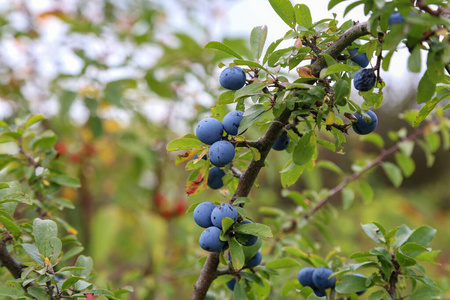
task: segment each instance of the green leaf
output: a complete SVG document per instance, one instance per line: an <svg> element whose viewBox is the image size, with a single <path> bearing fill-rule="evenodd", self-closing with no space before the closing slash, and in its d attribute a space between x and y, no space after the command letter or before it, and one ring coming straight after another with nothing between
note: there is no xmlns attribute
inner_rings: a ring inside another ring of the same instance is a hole
<svg viewBox="0 0 450 300"><path fill-rule="evenodd" d="M246 197L240 197L236 199L233 203L233 205L244 204L250 203L250 199Z"/></svg>
<svg viewBox="0 0 450 300"><path fill-rule="evenodd" d="M181 150L185 150L200 147L206 147L207 145L201 142L195 135L191 134L187 134L181 138L179 138L170 142L169 143L166 147L166 150L169 152Z"/></svg>
<svg viewBox="0 0 450 300"><path fill-rule="evenodd" d="M382 245L387 242L386 241L383 235L378 227L374 224L368 223L370 224L361 224L362 227L367 236L373 240L376 243L380 245Z"/></svg>
<svg viewBox="0 0 450 300"><path fill-rule="evenodd" d="M76 267L80 267L85 269L80 270L76 270L72 273L76 276L84 277L85 278L89 276L93 268L93 262L92 258L88 256L80 255L77 260L75 264Z"/></svg>
<svg viewBox="0 0 450 300"><path fill-rule="evenodd" d="M235 283L234 292L234 299L237 300L244 300L248 299L244 288L240 281L238 281Z"/></svg>
<svg viewBox="0 0 450 300"><path fill-rule="evenodd" d="M27 254L35 261L39 264L44 266L44 262L42 258L39 254L39 250L38 249L35 245L31 244L21 244L21 245Z"/></svg>
<svg viewBox="0 0 450 300"><path fill-rule="evenodd" d="M360 292L366 290L374 284L373 282L369 281L368 285L367 282L367 278L353 275L343 275L337 283L335 288L338 293L341 293L346 294Z"/></svg>
<svg viewBox="0 0 450 300"><path fill-rule="evenodd" d="M347 1L345 0L330 0L328 4L328 10L330 11L333 7L342 2Z"/></svg>
<svg viewBox="0 0 450 300"><path fill-rule="evenodd" d="M34 297L33 298L33 299L40 300L50 300L50 298L46 291L43 287L31 286L27 289L27 293Z"/></svg>
<svg viewBox="0 0 450 300"><path fill-rule="evenodd" d="M236 90L235 97L236 99L247 96L253 94L257 93L261 93L262 89L263 89L269 84L261 82L260 82L258 83L253 83L242 88L237 91Z"/></svg>
<svg viewBox="0 0 450 300"><path fill-rule="evenodd" d="M67 175L56 175L58 176L53 176L48 178L49 181L53 182L62 186L72 187L74 188L78 188L81 186L80 182L77 178L71 177Z"/></svg>
<svg viewBox="0 0 450 300"><path fill-rule="evenodd" d="M374 194L373 190L369 184L365 181L361 180L362 181L359 181L358 185L360 193L364 201L364 203L368 204L369 203L373 200L373 196Z"/></svg>
<svg viewBox="0 0 450 300"><path fill-rule="evenodd" d="M40 135L35 139L32 142L32 149L35 150L40 149L45 151L51 149L55 144L57 140L57 138L54 132L50 130L46 130L45 132Z"/></svg>
<svg viewBox="0 0 450 300"><path fill-rule="evenodd" d="M228 91L226 91L220 94L218 99L218 103L221 104L230 104L235 102L235 95L236 91L232 90Z"/></svg>
<svg viewBox="0 0 450 300"><path fill-rule="evenodd" d="M411 72L415 73L419 73L421 69L421 54L420 56L421 45L419 44L417 44L414 48L408 60L408 68Z"/></svg>
<svg viewBox="0 0 450 300"><path fill-rule="evenodd" d="M265 267L277 270L275 269L282 269L295 267L299 267L300 265L298 261L291 258L285 257L286 258L281 258L273 260L267 263Z"/></svg>
<svg viewBox="0 0 450 300"><path fill-rule="evenodd" d="M345 64L334 64L330 66L321 70L320 74L320 78L322 78L332 74L338 73L346 71L351 71L358 70L361 68L358 66L352 66Z"/></svg>
<svg viewBox="0 0 450 300"><path fill-rule="evenodd" d="M382 137L378 134L374 132L373 132L370 134L361 136L361 140L363 141L372 143L381 148L383 148L384 144L384 141Z"/></svg>
<svg viewBox="0 0 450 300"><path fill-rule="evenodd" d="M290 159L287 164L281 172L280 170L281 176L281 182L284 188L288 187L292 185L296 182L303 172L304 168L304 164L303 166L297 165L292 162L292 159Z"/></svg>
<svg viewBox="0 0 450 300"><path fill-rule="evenodd" d="M258 238L255 244L251 246L247 246L243 247L243 249L245 257L245 261L250 261L259 250L260 249L262 244L262 240Z"/></svg>
<svg viewBox="0 0 450 300"><path fill-rule="evenodd" d="M409 237L405 242L409 242L416 243L425 247L428 247L434 237L436 233L436 229L432 228L428 226L422 226L413 231Z"/></svg>
<svg viewBox="0 0 450 300"><path fill-rule="evenodd" d="M250 38L250 47L252 51L254 57L257 61L261 57L264 46L267 36L267 26L257 26L259 27L254 27L251 33Z"/></svg>
<svg viewBox="0 0 450 300"><path fill-rule="evenodd" d="M120 80L109 82L106 86L104 90L105 99L106 101L116 105L117 106L122 107L123 105L123 94L126 89L133 89L137 87L137 83L135 79L120 79Z"/></svg>
<svg viewBox="0 0 450 300"><path fill-rule="evenodd" d="M269 0L270 3L272 7L275 11L286 24L293 29L295 29L295 20L296 18L293 6L289 0Z"/></svg>
<svg viewBox="0 0 450 300"><path fill-rule="evenodd" d="M222 219L222 232L225 233L226 233L231 226L236 222L230 218L226 217Z"/></svg>
<svg viewBox="0 0 450 300"><path fill-rule="evenodd" d="M398 248L406 242L412 233L413 232L408 226L404 225L402 225L397 231L396 233L395 240L393 245L394 249Z"/></svg>
<svg viewBox="0 0 450 300"><path fill-rule="evenodd" d="M16 299L20 298L24 295L24 291L20 283L13 281L8 281L0 283L0 296L7 297L11 299Z"/></svg>
<svg viewBox="0 0 450 300"><path fill-rule="evenodd" d="M29 205L32 205L32 202L28 195L22 192L14 192L3 197L0 201L0 203L11 202L18 202Z"/></svg>
<svg viewBox="0 0 450 300"><path fill-rule="evenodd" d="M84 292L86 293L92 293L95 295L93 296L98 296L102 295L108 298L114 298L114 294L111 292L107 290L101 289L94 289L90 290Z"/></svg>
<svg viewBox="0 0 450 300"><path fill-rule="evenodd" d="M211 108L212 116L214 118L222 122L222 121L224 117L228 112L226 108L223 104L217 104Z"/></svg>
<svg viewBox="0 0 450 300"><path fill-rule="evenodd" d="M1 208L0 211L0 221L11 233L14 237L15 238L17 238L21 236L21 232L20 229L11 215L3 208Z"/></svg>
<svg viewBox="0 0 450 300"><path fill-rule="evenodd" d="M421 300L428 299L426 300L440 299L441 292L438 288L434 286L427 285L418 288L412 292L412 293L408 299L411 300Z"/></svg>
<svg viewBox="0 0 450 300"><path fill-rule="evenodd" d="M344 80L340 79L341 80L338 80L334 86L335 99L336 101L337 102L342 99L348 96L351 90L348 82Z"/></svg>
<svg viewBox="0 0 450 300"><path fill-rule="evenodd" d="M388 162L384 162L382 165L383 168L386 174L391 181L395 187L399 187L401 184L403 179L402 172L399 167L398 168L395 164Z"/></svg>
<svg viewBox="0 0 450 300"><path fill-rule="evenodd" d="M57 225L54 221L50 220L44 220L37 218L33 222L33 230L34 238L40 254L46 257L51 257L54 251L51 242L52 239L57 237L58 230Z"/></svg>
<svg viewBox="0 0 450 300"><path fill-rule="evenodd" d="M417 99L417 103L423 103L428 102L432 98L435 93L436 88L436 84L430 77L428 71L426 71L419 82L418 87L416 99Z"/></svg>
<svg viewBox="0 0 450 300"><path fill-rule="evenodd" d="M346 210L350 207L354 200L354 192L353 190L348 188L344 188L342 191L343 207L344 210Z"/></svg>
<svg viewBox="0 0 450 300"><path fill-rule="evenodd" d="M2 182L0 184L0 189L10 188L10 185L6 183Z"/></svg>
<svg viewBox="0 0 450 300"><path fill-rule="evenodd" d="M410 157L402 153L397 153L396 152L395 157L397 163L400 167L403 172L404 176L407 177L411 176L415 169L415 165L414 160Z"/></svg>
<svg viewBox="0 0 450 300"><path fill-rule="evenodd" d="M233 56L240 59L243 59L243 57L238 54L228 46L222 43L215 41L210 41L212 42L208 42L204 47L204 48L209 49L215 49L224 52Z"/></svg>
<svg viewBox="0 0 450 300"><path fill-rule="evenodd" d="M73 286L74 284L80 280L85 279L82 277L77 276L73 276L66 279L65 280L62 285L61 290L66 290Z"/></svg>
<svg viewBox="0 0 450 300"><path fill-rule="evenodd" d="M240 122L238 135L240 135L244 132L254 123L266 112L265 110L265 106L261 104L256 104L253 106L245 112L244 117Z"/></svg>
<svg viewBox="0 0 450 300"><path fill-rule="evenodd" d="M309 29L312 25L312 19L309 7L307 5L303 4L296 4L294 7L296 23L304 27Z"/></svg>
<svg viewBox="0 0 450 300"><path fill-rule="evenodd" d="M310 161L312 159L316 149L316 136L314 131L309 131L301 138L300 139L295 148L293 154L293 162L298 165L303 165Z"/></svg>
<svg viewBox="0 0 450 300"><path fill-rule="evenodd" d="M236 232L257 236L265 240L269 238L273 237L271 229L266 225L258 223L250 223L248 224L243 224L236 228Z"/></svg>
<svg viewBox="0 0 450 300"><path fill-rule="evenodd" d="M230 249L232 260L232 264L234 269L237 270L241 269L244 266L245 262L245 256L244 254L242 245L234 239L230 239L229 242Z"/></svg>
<svg viewBox="0 0 450 300"><path fill-rule="evenodd" d="M36 114L38 115L33 115L29 117L25 123L25 127L27 128L36 123L45 119L45 116L41 114Z"/></svg>

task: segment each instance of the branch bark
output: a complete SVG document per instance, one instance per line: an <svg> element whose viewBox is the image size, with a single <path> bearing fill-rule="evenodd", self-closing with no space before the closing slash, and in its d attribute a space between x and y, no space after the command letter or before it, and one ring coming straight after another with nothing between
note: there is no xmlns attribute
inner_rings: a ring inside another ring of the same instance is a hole
<svg viewBox="0 0 450 300"><path fill-rule="evenodd" d="M1 265L2 267L6 267L11 274L12 274L15 279L20 278L22 273L22 269L26 267L26 266L20 263L13 258L7 249L6 246L7 236L0 241L0 259Z"/></svg>
<svg viewBox="0 0 450 300"><path fill-rule="evenodd" d="M291 115L292 111L286 108L279 117L275 118L262 138L257 140L255 144L259 146L258 149L261 155L259 160L252 159L249 165L240 178L238 186L231 200L232 204L238 197L247 197L250 192L272 146L280 135L283 128L288 122ZM213 281L217 276L217 268L219 264L219 252L213 252L209 254L204 266L196 283L190 300L200 300L205 299L206 294L210 287ZM367 27L367 22L363 22L355 25L338 38L327 50L323 52L335 58L347 47L355 40L360 37L369 34ZM313 65L313 73L317 78L320 73L320 70L327 66L323 57L319 55L318 59Z"/></svg>

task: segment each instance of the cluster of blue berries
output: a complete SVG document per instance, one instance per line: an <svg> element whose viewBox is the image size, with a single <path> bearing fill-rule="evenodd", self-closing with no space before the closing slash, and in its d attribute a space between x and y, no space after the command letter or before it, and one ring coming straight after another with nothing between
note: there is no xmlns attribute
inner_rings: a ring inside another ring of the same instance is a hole
<svg viewBox="0 0 450 300"><path fill-rule="evenodd" d="M222 220L227 217L237 223L238 217L238 213L235 207L230 204L223 204L217 205L211 202L201 202L195 209L193 213L194 221L201 227L206 228L200 236L199 243L201 248L210 252L217 252L227 247L226 243L220 239L220 235L222 228ZM257 242L258 238L257 236L240 234L236 237L239 242L245 246L249 246L253 245ZM245 220L239 224L245 224L252 223L251 221Z"/></svg>
<svg viewBox="0 0 450 300"><path fill-rule="evenodd" d="M319 297L323 297L327 295L326 289L331 288L335 285L335 278L329 278L333 272L331 269L324 267L315 268L311 267L306 267L299 271L298 276L298 280L302 286L312 288L315 294Z"/></svg>

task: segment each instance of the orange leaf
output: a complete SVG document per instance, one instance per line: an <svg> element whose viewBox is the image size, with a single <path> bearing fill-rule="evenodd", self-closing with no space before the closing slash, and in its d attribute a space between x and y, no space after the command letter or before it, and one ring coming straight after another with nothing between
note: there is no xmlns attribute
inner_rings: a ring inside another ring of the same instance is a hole
<svg viewBox="0 0 450 300"><path fill-rule="evenodd" d="M303 78L314 78L314 76L312 74L311 69L310 69L306 67L297 67L296 70L299 76Z"/></svg>

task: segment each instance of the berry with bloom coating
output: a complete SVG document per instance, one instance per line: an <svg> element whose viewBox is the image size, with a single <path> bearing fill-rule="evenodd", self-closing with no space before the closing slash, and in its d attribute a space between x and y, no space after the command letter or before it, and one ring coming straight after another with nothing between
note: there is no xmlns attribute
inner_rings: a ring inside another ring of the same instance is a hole
<svg viewBox="0 0 450 300"><path fill-rule="evenodd" d="M204 228L207 228L213 225L211 221L211 214L213 210L217 207L217 205L211 202L203 202L196 206L196 207L193 213L193 217L195 222L200 226Z"/></svg>
<svg viewBox="0 0 450 300"><path fill-rule="evenodd" d="M315 269L314 267L306 267L302 269L301 269L298 274L298 280L302 286L306 287L310 287L314 289L315 287L312 280L312 275Z"/></svg>
<svg viewBox="0 0 450 300"><path fill-rule="evenodd" d="M231 219L235 222L237 221L238 217L238 213L236 209L233 205L229 204L222 204L214 208L214 209L211 214L211 221L214 226L221 229L222 227L222 220L226 217L230 218Z"/></svg>
<svg viewBox="0 0 450 300"><path fill-rule="evenodd" d="M220 189L222 186L223 188L223 183L222 179L224 175L225 177L225 171L221 169L218 167L214 167L209 170L208 180L207 181L207 185L212 189Z"/></svg>
<svg viewBox="0 0 450 300"><path fill-rule="evenodd" d="M257 242L258 238L257 236L244 234L238 234L240 235L236 235L236 237L240 243L244 245L245 246L251 246L255 244ZM241 242L239 239L239 238L241 235L247 237L247 241L245 242ZM245 220L240 223L241 225L246 224L247 224L254 223L248 220Z"/></svg>
<svg viewBox="0 0 450 300"><path fill-rule="evenodd" d="M357 121L353 123L352 128L353 126L353 129L357 134L364 135L368 134L374 131L377 126L378 122L378 119L376 115L373 111L369 110L365 112L370 116L371 120L370 122L366 122L363 118L363 116L357 113L354 115L357 119Z"/></svg>
<svg viewBox="0 0 450 300"><path fill-rule="evenodd" d="M238 128L240 123L243 118L243 114L245 114L241 111L234 111L230 112L226 115L225 116L222 121L223 127L226 132L231 135L237 135L238 133Z"/></svg>
<svg viewBox="0 0 450 300"><path fill-rule="evenodd" d="M401 12L394 12L389 16L388 23L389 27L390 27L394 24L400 24L405 22L406 20L404 16L399 13Z"/></svg>
<svg viewBox="0 0 450 300"><path fill-rule="evenodd" d="M212 164L218 167L223 167L228 164L231 163L234 158L235 154L235 149L233 145L229 142L227 141L218 141L213 144L212 144L210 148L209 153L210 160Z"/></svg>
<svg viewBox="0 0 450 300"><path fill-rule="evenodd" d="M241 68L236 66L232 66L227 68L223 70L220 76L219 81L222 86L223 87L230 90L237 90L241 88L245 85L246 81L246 77L245 73Z"/></svg>
<svg viewBox="0 0 450 300"><path fill-rule="evenodd" d="M290 142L290 139L286 132L279 137L272 147L272 149L277 150L275 151L280 151L285 150L288 146Z"/></svg>
<svg viewBox="0 0 450 300"><path fill-rule="evenodd" d="M374 71L371 67L367 69L362 69L357 72L354 77L354 81L353 81L355 89L356 89L363 92L371 90L375 85L376 80L376 76Z"/></svg>
<svg viewBox="0 0 450 300"><path fill-rule="evenodd" d="M221 230L216 227L212 226L205 229L200 236L199 240L199 244L201 248L207 251L211 252L215 252L219 251L223 248L225 244L224 242L220 240L220 236Z"/></svg>
<svg viewBox="0 0 450 300"><path fill-rule="evenodd" d="M367 67L369 63L369 59L367 57L366 53L361 53L357 54L359 48L356 48L348 50L349 53L352 61L356 63L363 68Z"/></svg>
<svg viewBox="0 0 450 300"><path fill-rule="evenodd" d="M331 269L324 267L320 267L316 269L315 269L312 275L312 280L317 289L322 290L333 287L335 283L335 278L329 278L330 276L333 272Z"/></svg>
<svg viewBox="0 0 450 300"><path fill-rule="evenodd" d="M206 144L211 145L216 142L221 140L223 135L223 128L222 124L219 120L212 118L205 118L199 122L196 128L196 134L198 139L202 142Z"/></svg>
<svg viewBox="0 0 450 300"><path fill-rule="evenodd" d="M253 257L246 265L248 267L255 267L259 265L261 263L262 259L262 255L260 251L258 251Z"/></svg>

